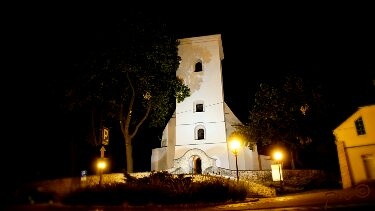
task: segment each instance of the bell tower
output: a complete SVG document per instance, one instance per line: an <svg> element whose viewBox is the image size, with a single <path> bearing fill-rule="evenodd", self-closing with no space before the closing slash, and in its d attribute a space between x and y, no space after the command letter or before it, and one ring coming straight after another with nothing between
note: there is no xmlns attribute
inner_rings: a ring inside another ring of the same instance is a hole
<svg viewBox="0 0 375 211"><path fill-rule="evenodd" d="M230 134L235 131L235 125L243 124L240 121L233 113L224 101L223 83L222 74L222 61L224 57L221 36L220 34L180 39L180 43L178 49L178 53L181 58L181 62L176 74L190 89L191 95L181 102L176 104L176 110L164 130L161 143L161 148L153 149L151 161L151 170L166 170L177 173L213 173L236 169L234 156L230 152L227 140ZM256 152L246 152L250 150L248 148L239 153L239 165L240 169L253 168L259 168L258 161L250 158L254 156L258 157Z"/></svg>

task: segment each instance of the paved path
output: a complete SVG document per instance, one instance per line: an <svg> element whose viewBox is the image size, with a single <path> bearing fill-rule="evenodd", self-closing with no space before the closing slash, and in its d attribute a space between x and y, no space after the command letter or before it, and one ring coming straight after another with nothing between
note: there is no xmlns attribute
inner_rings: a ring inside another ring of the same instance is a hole
<svg viewBox="0 0 375 211"><path fill-rule="evenodd" d="M372 188L362 186L356 189L344 190L322 190L306 192L296 194L292 194L270 198L261 198L257 200L250 200L246 202L228 204L215 206L203 210L265 210L270 209L275 210L279 209L280 210L297 210L314 210L337 209L343 208L345 207L352 208L360 206L363 207L370 207L375 208L375 189L370 189Z"/></svg>
<svg viewBox="0 0 375 211"><path fill-rule="evenodd" d="M366 208L375 208L375 189L363 186L355 189L345 190L319 190L268 198L248 198L245 202L218 204L183 205L167 206L150 205L142 206L70 206L55 204L23 205L11 207L7 210L19 211L17 210L32 211L36 210L41 211L46 210L63 211L79 211L125 211L156 210L160 211L175 210L181 211L190 210L200 210L204 211L217 210L328 210L346 210Z"/></svg>

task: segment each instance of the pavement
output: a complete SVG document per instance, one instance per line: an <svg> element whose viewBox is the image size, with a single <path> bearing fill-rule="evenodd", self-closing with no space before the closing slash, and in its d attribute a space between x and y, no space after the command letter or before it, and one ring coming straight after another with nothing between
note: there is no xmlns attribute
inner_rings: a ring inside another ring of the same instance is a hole
<svg viewBox="0 0 375 211"><path fill-rule="evenodd" d="M366 208L375 208L375 188L367 186L357 186L356 188L344 190L340 189L333 189L317 190L291 194L268 198L248 198L244 201L238 202L230 202L214 204L192 204L170 205L166 206L158 205L131 206L127 205L119 206L70 206L59 204L46 204L24 205L11 206L4 211L10 210L15 211L22 210L26 211L37 210L54 210L58 211L65 210L73 211L77 210L96 211L111 211L152 210L176 210L180 211L189 210L200 210L204 211L215 210L329 210L348 210Z"/></svg>
<svg viewBox="0 0 375 211"><path fill-rule="evenodd" d="M363 208L368 207L375 208L375 189L363 186L356 189L341 190L343 189L330 189L309 191L300 193L290 194L269 198L248 199L244 202L235 203L220 205L208 208L203 210L287 210L319 210L348 208L349 209L359 207Z"/></svg>

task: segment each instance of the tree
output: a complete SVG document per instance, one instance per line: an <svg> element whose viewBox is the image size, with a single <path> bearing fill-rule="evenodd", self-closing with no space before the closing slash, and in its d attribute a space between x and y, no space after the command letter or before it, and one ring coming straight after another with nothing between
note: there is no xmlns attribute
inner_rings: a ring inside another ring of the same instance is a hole
<svg viewBox="0 0 375 211"><path fill-rule="evenodd" d="M173 111L176 101L180 102L186 97L190 95L190 89L175 75L179 64L180 58L177 51L178 41L168 30L163 21L151 16L135 12L125 18L116 26L114 31L106 31L111 37L104 37L103 44L93 51L90 57L80 64L78 69L83 73L77 78L76 82L69 87L67 95L71 101L67 104L75 108L82 108L93 111L93 122L100 122L92 128L98 130L103 119L114 119L120 126L126 149L126 162L127 172L133 172L132 141L146 121L151 126L162 126Z"/></svg>
<svg viewBox="0 0 375 211"><path fill-rule="evenodd" d="M295 162L294 157L299 163L297 150L311 143L313 138L314 128L314 117L313 113L321 111L320 100L321 96L317 90L307 86L301 77L291 74L289 74L279 82L273 81L266 83L260 83L249 112L248 122L244 126L239 128L242 133L249 137L248 139L256 142L261 152L265 152L267 147L274 145L280 145L289 148L291 155L291 167L295 169Z"/></svg>

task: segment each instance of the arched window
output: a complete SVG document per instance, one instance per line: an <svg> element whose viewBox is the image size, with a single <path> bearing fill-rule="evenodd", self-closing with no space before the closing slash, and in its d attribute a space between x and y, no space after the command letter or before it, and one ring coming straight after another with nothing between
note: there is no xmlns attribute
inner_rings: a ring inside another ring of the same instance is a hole
<svg viewBox="0 0 375 211"><path fill-rule="evenodd" d="M204 129L198 129L197 134L198 140L200 140L204 139Z"/></svg>
<svg viewBox="0 0 375 211"><path fill-rule="evenodd" d="M195 128L195 140L204 140L205 138L205 129L203 125L197 125Z"/></svg>
<svg viewBox="0 0 375 211"><path fill-rule="evenodd" d="M194 72L201 72L203 70L202 66L202 62L200 61L199 61L195 64L195 68Z"/></svg>

